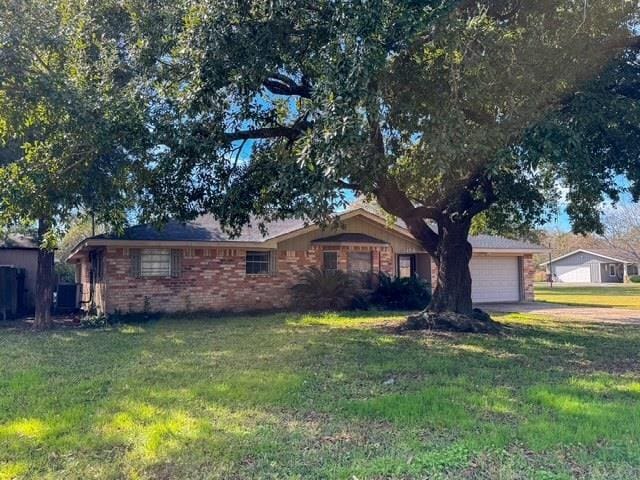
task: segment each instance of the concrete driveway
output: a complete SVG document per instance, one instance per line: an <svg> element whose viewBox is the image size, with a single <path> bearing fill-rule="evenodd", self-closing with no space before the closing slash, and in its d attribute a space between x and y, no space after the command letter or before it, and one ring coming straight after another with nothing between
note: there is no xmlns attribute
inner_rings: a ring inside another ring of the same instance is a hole
<svg viewBox="0 0 640 480"><path fill-rule="evenodd" d="M619 308L597 307L580 307L541 302L531 302L529 303L515 303L478 305L478 307L489 312L534 314L543 316L603 323L629 325L636 325L640 326L640 310L636 310Z"/></svg>

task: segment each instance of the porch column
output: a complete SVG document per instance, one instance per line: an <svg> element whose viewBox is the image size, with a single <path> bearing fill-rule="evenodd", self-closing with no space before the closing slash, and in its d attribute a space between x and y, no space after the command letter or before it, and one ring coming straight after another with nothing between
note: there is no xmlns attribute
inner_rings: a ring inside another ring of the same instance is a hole
<svg viewBox="0 0 640 480"><path fill-rule="evenodd" d="M623 265L623 283L628 283L629 281L628 269L628 265L629 264L625 263Z"/></svg>

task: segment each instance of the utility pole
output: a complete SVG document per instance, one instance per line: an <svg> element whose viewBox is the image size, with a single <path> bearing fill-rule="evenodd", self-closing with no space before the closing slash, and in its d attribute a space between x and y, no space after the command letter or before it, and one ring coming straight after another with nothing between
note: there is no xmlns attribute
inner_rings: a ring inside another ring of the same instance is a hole
<svg viewBox="0 0 640 480"><path fill-rule="evenodd" d="M552 259L551 242L549 242L549 262L548 264L549 268L548 279L550 286L550 288L553 288L553 282L552 263Z"/></svg>

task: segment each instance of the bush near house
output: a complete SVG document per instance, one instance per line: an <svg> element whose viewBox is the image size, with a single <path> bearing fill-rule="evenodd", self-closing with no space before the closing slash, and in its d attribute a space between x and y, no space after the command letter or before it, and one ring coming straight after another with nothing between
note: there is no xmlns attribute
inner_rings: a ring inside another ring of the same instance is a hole
<svg viewBox="0 0 640 480"><path fill-rule="evenodd" d="M633 275L629 276L629 281L633 283L640 283L640 275Z"/></svg>
<svg viewBox="0 0 640 480"><path fill-rule="evenodd" d="M371 306L383 310L420 310L426 308L431 300L431 289L429 284L417 277L403 278L397 278L381 273L365 280L361 276L339 271L325 271L312 267L303 274L299 283L292 287L294 301L294 305L303 310L367 310Z"/></svg>
<svg viewBox="0 0 640 480"><path fill-rule="evenodd" d="M348 273L337 270L333 271L329 270L326 271L313 267L303 273L300 282L292 287L294 306L304 310L339 310L351 308L355 300L363 295L360 279Z"/></svg>
<svg viewBox="0 0 640 480"><path fill-rule="evenodd" d="M380 274L377 287L372 294L370 300L372 304L381 309L398 310L420 310L426 308L431 300L431 290L429 285L423 280L416 277L402 278L393 278L385 274Z"/></svg>

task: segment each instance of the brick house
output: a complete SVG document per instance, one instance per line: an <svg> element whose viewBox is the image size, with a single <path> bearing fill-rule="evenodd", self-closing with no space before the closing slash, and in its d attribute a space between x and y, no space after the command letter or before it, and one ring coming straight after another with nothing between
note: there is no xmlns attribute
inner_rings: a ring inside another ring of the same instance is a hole
<svg viewBox="0 0 640 480"><path fill-rule="evenodd" d="M168 312L205 310L238 311L281 309L290 306L290 287L297 283L300 273L309 267L360 272L382 272L395 276L417 275L431 283L435 280L435 264L400 221L392 226L381 216L368 208L357 207L340 214L340 228L328 230L295 219L270 223L264 236L257 227L246 226L237 238L229 238L211 216L204 216L190 223L169 222L161 231L145 224L129 228L121 236L101 235L85 239L74 250L67 261L76 265L77 280L82 286L83 306L94 305L98 311L106 313L152 311ZM540 246L498 237L481 235L470 239L475 251L471 262L474 302L512 302L533 300L533 254L543 251Z"/></svg>

